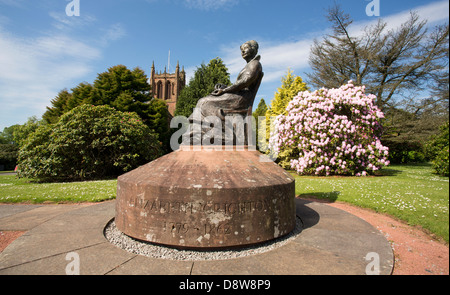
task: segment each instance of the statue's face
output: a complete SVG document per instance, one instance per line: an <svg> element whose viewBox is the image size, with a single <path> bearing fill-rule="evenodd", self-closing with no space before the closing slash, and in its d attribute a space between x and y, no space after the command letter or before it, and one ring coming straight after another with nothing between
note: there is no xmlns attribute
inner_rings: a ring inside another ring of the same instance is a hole
<svg viewBox="0 0 450 295"><path fill-rule="evenodd" d="M254 51L249 44L243 44L241 47L241 51L242 57L246 60L253 58L255 55Z"/></svg>

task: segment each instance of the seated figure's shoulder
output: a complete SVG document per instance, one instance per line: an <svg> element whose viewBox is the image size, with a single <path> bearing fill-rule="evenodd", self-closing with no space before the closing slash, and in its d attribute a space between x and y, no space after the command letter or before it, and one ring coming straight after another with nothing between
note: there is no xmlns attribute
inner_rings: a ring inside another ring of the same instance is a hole
<svg viewBox="0 0 450 295"><path fill-rule="evenodd" d="M260 59L253 59L253 60L249 62L248 66L253 70L262 71L262 66L259 60Z"/></svg>

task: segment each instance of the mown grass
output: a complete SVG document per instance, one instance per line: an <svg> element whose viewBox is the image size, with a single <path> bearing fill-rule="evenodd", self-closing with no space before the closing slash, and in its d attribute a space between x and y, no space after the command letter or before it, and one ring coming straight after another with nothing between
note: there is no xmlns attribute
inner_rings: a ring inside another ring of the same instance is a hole
<svg viewBox="0 0 450 295"><path fill-rule="evenodd" d="M117 180L109 180L65 183L39 183L33 182L28 179L19 179L14 175L0 175L0 203L30 203L34 204L45 203L60 203L73 202L77 203L84 202L99 202L114 199L116 195Z"/></svg>
<svg viewBox="0 0 450 295"><path fill-rule="evenodd" d="M358 206L375 210L376 212L385 213L405 221L411 225L417 225L444 239L448 244L449 240L449 178L437 176L433 172L431 165L425 164L413 165L392 165L380 172L378 176L368 177L306 177L293 174L296 179L296 194L301 197L312 196L333 201L341 201L353 204Z"/></svg>

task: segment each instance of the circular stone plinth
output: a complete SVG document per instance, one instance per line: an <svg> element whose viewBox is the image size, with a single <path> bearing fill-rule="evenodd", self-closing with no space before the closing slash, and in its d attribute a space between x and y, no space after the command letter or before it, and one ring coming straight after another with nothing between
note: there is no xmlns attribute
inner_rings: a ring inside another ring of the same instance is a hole
<svg viewBox="0 0 450 295"><path fill-rule="evenodd" d="M215 150L187 151L179 150L119 177L118 182L115 223L118 229L127 235L140 240L183 248L219 248L249 245L272 240L284 236L294 230L296 222L295 209L295 181L288 173L274 163L267 160L259 151L233 151Z"/></svg>

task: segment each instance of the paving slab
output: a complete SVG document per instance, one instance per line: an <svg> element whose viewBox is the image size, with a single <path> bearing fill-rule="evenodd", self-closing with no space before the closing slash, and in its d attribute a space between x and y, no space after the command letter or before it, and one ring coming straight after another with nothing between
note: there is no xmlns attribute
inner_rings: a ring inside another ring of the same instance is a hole
<svg viewBox="0 0 450 295"><path fill-rule="evenodd" d="M0 205L0 230L9 231L26 231L34 228L54 218L59 215L81 208L89 206L88 204L72 204L70 205Z"/></svg>
<svg viewBox="0 0 450 295"><path fill-rule="evenodd" d="M256 255L226 260L200 261L181 261L152 258L134 254L118 248L107 241L103 234L104 227L115 217L115 200L94 205L46 205L22 207L12 205L0 206L0 231L14 228L28 231L6 248L0 255L0 275L65 275L67 266L72 262L70 254L75 253L79 259L80 274L85 275L262 275L365 275L368 262L365 257L370 253L376 253L380 259L380 274L387 275L392 273L394 260L392 248L382 233L360 218L339 209L320 203L296 199L296 214L301 218L303 226L302 232L283 246L270 251Z"/></svg>
<svg viewBox="0 0 450 295"><path fill-rule="evenodd" d="M36 208L43 206L41 205L21 204L0 204L0 219L23 212L35 209Z"/></svg>

